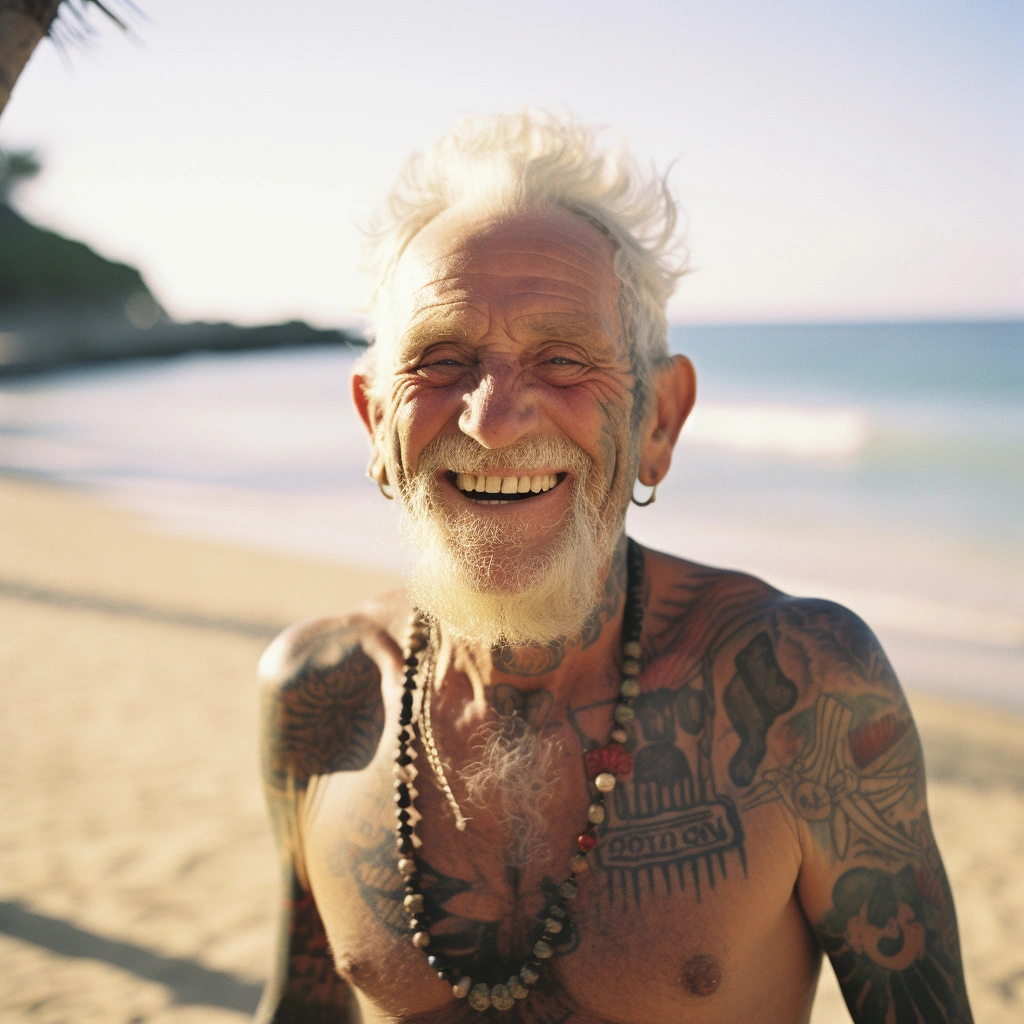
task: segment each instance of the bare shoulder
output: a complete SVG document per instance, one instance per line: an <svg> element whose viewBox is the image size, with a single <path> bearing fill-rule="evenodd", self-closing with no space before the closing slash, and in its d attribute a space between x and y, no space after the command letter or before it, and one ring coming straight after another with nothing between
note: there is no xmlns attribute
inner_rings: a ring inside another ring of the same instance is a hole
<svg viewBox="0 0 1024 1024"><path fill-rule="evenodd" d="M781 656L798 671L812 694L829 693L851 697L873 694L883 703L904 703L903 695L895 673L880 643L868 625L850 609L828 600L780 595L773 602L773 624Z"/></svg>
<svg viewBox="0 0 1024 1024"><path fill-rule="evenodd" d="M645 550L646 596L645 628L652 658L672 654L682 657L700 658L718 654L740 635L767 622L777 602L786 596L756 576L734 570L717 568L689 561L656 551Z"/></svg>
<svg viewBox="0 0 1024 1024"><path fill-rule="evenodd" d="M656 653L685 646L697 653L726 658L731 664L738 654L741 663L753 657L758 649L771 650L773 658L789 673L803 696L816 689L872 689L892 697L899 695L899 683L873 631L851 610L825 599L791 596L755 576L735 570L710 567L649 550L646 554L649 579L648 610L651 641Z"/></svg>
<svg viewBox="0 0 1024 1024"><path fill-rule="evenodd" d="M259 662L263 731L263 765L266 784L275 789L283 788L289 779L296 788L304 788L310 777L366 767L375 754L384 725L384 702L380 684L385 673L402 662L401 646L397 634L401 617L401 598L397 593L352 614L304 620L286 629L269 646Z"/></svg>

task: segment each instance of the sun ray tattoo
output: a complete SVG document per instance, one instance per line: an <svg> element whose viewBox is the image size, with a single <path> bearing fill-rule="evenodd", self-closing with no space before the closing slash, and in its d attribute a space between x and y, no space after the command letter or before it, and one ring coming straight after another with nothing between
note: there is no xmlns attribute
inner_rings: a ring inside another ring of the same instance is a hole
<svg viewBox="0 0 1024 1024"><path fill-rule="evenodd" d="M901 763L897 755L899 741L910 727L907 722L890 715L852 730L853 711L831 695L820 695L815 703L814 741L791 765L763 770L761 780L742 804L744 811L780 799L792 813L808 822L827 825L836 857L845 858L850 847L851 827L859 830L873 844L871 848L895 855L919 856L920 845L885 819L882 813L895 805L913 788L915 775L913 765Z"/></svg>
<svg viewBox="0 0 1024 1024"><path fill-rule="evenodd" d="M825 952L829 955L848 1006L856 1020L869 1024L897 1021L943 1024L970 1019L963 988L935 920L941 916L920 886L920 873L908 866L897 873L861 867L846 871L834 885L831 908L816 927Z"/></svg>

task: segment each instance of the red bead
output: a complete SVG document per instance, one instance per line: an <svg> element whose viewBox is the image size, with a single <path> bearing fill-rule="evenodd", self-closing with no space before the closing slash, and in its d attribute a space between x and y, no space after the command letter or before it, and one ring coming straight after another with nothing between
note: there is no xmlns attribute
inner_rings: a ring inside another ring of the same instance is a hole
<svg viewBox="0 0 1024 1024"><path fill-rule="evenodd" d="M580 849L583 853L587 853L595 848L598 842L598 837L593 831L588 831L578 835L578 844Z"/></svg>
<svg viewBox="0 0 1024 1024"><path fill-rule="evenodd" d="M633 758L622 745L616 742L611 742L605 746L587 752L585 756L585 763L588 776L592 779L603 772L607 772L617 776L629 775L633 768Z"/></svg>

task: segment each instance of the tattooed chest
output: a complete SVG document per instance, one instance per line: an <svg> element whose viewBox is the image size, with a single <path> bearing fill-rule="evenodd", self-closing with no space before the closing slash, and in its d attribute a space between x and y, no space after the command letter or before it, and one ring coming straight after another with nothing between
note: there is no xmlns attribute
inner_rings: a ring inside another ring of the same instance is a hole
<svg viewBox="0 0 1024 1024"><path fill-rule="evenodd" d="M521 1017L525 1020L604 1021L609 999L622 1001L614 1020L653 1020L654 1007L715 999L742 951L743 933L758 934L762 924L757 912L736 913L734 905L747 881L746 834L731 799L718 791L695 750L692 769L667 751L667 711L648 732L664 736L639 747L635 769L608 801L601 842L553 943L553 954L538 990L553 1008L547 1016ZM547 850L525 864L510 865L471 828L456 836L442 798L423 786L419 885L430 936L429 951L440 953L455 968L491 984L504 983L528 958L559 898L558 889L588 796L584 780L575 806L558 805L550 829L542 836ZM316 896L339 966L346 978L382 1006L389 1006L398 991L451 1001L450 990L436 985L422 952L412 947L405 909L405 879L398 873L394 839L379 811L388 791L350 785L323 801L318 825L309 831L307 852ZM790 897L792 878L766 886L763 871L756 881L767 918L779 916L774 903ZM608 978L626 973L630 983L608 994ZM692 757L676 747L688 764Z"/></svg>
<svg viewBox="0 0 1024 1024"><path fill-rule="evenodd" d="M647 906L644 914L623 910L608 899L606 873L596 868L583 884L553 941L553 954L526 1003L503 1021L603 1023L607 1020L654 1020L656 1007L696 999L702 1001L715 997L726 973L728 943L709 906L690 915L679 905ZM452 1001L450 987L437 984L422 952L413 948L403 907L404 881L394 869L391 837L383 837L375 848L339 847L330 878L314 885L339 969L375 1005L385 1008L420 1006L408 1020L456 1022L464 1005ZM492 985L506 982L531 956L532 945L547 926L544 919L559 901L558 880L549 873L521 884L494 885L465 862L454 865L440 855L420 857L424 916L430 923L430 951L440 953L456 970ZM620 978L614 991L609 991L608 979ZM520 894L510 901L509 891Z"/></svg>

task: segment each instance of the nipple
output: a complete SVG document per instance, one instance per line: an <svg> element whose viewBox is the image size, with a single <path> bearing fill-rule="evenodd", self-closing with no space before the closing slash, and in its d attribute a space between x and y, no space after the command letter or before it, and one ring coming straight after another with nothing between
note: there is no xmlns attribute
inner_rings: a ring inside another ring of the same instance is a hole
<svg viewBox="0 0 1024 1024"><path fill-rule="evenodd" d="M715 957L705 954L701 954L693 957L684 964L682 971L682 979L685 986L692 995L702 997L713 995L719 987L722 979L722 967L720 963Z"/></svg>

